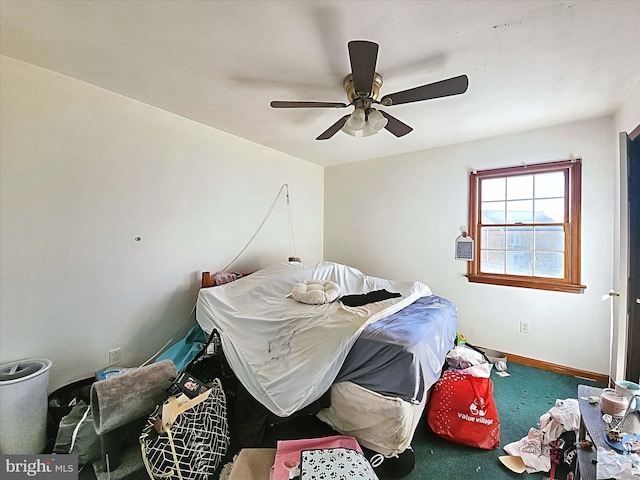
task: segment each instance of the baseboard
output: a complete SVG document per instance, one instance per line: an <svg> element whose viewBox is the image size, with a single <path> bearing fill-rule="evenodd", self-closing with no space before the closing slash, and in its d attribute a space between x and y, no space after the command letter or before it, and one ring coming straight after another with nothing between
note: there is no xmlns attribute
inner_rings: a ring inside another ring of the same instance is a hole
<svg viewBox="0 0 640 480"><path fill-rule="evenodd" d="M508 362L511 362L544 370L576 377L605 384L608 384L609 380L608 375L573 368L547 362L517 355L509 353L505 353L507 357Z"/></svg>

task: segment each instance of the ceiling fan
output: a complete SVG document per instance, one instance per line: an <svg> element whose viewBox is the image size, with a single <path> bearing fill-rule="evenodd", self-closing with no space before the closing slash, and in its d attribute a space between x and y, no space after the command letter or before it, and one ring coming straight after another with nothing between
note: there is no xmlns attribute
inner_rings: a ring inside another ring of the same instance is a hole
<svg viewBox="0 0 640 480"><path fill-rule="evenodd" d="M342 81L349 103L306 101L273 101L269 104L274 108L343 108L354 105L354 112L344 116L316 138L316 140L327 140L341 130L353 136L369 136L385 128L397 137L401 137L411 132L412 128L386 112L375 109L373 105L381 105L386 107L465 93L468 87L468 76L462 75L386 95L378 100L383 80L381 75L375 72L379 45L369 41L356 40L348 42L348 48L352 72Z"/></svg>

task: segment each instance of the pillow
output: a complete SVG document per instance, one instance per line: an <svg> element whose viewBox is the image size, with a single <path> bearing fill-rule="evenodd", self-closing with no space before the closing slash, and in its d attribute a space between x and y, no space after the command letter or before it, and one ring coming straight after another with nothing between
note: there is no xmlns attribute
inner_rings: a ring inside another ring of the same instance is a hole
<svg viewBox="0 0 640 480"><path fill-rule="evenodd" d="M320 304L332 302L338 298L340 294L340 289L339 285L331 281L313 280L307 280L294 285L291 295L294 299L302 303L309 304Z"/></svg>
<svg viewBox="0 0 640 480"><path fill-rule="evenodd" d="M216 272L213 276L215 286L219 286L236 280L242 277L243 274L236 272Z"/></svg>

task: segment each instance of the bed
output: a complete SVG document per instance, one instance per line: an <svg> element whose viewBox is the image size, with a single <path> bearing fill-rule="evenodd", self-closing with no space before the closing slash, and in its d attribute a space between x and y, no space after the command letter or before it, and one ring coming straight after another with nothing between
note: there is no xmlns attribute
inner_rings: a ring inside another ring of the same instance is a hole
<svg viewBox="0 0 640 480"><path fill-rule="evenodd" d="M196 320L206 334L216 329L220 335L225 356L239 380L249 393L276 416L285 417L303 409L329 391L331 404L316 416L342 434L355 436L362 445L388 457L402 453L409 445L427 401L429 389L439 377L446 353L452 348L456 332L456 308L451 302L432 293L428 286L420 282L399 282L365 275L355 268L332 262L323 262L311 268L299 262L280 262L223 285L207 288L208 275L203 275L204 286L199 293L196 308ZM305 304L291 297L293 286L312 281L338 284L341 296L331 303ZM360 297L365 300L355 306L345 305L341 299ZM370 301L370 294L379 292L393 293L378 301Z"/></svg>

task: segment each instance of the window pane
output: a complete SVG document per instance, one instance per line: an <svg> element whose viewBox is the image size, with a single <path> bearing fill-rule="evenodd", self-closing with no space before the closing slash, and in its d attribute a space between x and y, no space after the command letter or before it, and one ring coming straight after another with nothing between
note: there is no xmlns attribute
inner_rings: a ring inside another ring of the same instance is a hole
<svg viewBox="0 0 640 480"><path fill-rule="evenodd" d="M558 198L554 199L535 200L535 222L540 223L564 223L564 198Z"/></svg>
<svg viewBox="0 0 640 480"><path fill-rule="evenodd" d="M509 227L507 230L507 250L526 250L530 251L533 250L533 231L532 227Z"/></svg>
<svg viewBox="0 0 640 480"><path fill-rule="evenodd" d="M533 252L529 251L516 252L508 251L507 254L506 273L512 275L520 275L531 276L533 275L532 260Z"/></svg>
<svg viewBox="0 0 640 480"><path fill-rule="evenodd" d="M481 256L480 271L483 273L492 273L505 274L505 251L498 251L486 250L481 252Z"/></svg>
<svg viewBox="0 0 640 480"><path fill-rule="evenodd" d="M507 200L522 199L529 199L533 198L533 175L526 175L522 176L507 177Z"/></svg>
<svg viewBox="0 0 640 480"><path fill-rule="evenodd" d="M484 224L501 224L505 223L505 202L482 202L481 223Z"/></svg>
<svg viewBox="0 0 640 480"><path fill-rule="evenodd" d="M533 223L533 200L525 200L523 201L507 201L507 219L506 223Z"/></svg>
<svg viewBox="0 0 640 480"><path fill-rule="evenodd" d="M535 251L547 251L564 252L564 227L535 227Z"/></svg>
<svg viewBox="0 0 640 480"><path fill-rule="evenodd" d="M564 278L564 253L551 253L543 252L545 253L535 253L535 275L556 278Z"/></svg>
<svg viewBox="0 0 640 480"><path fill-rule="evenodd" d="M496 249L505 250L505 229L501 227L483 227L481 230L481 249Z"/></svg>
<svg viewBox="0 0 640 480"><path fill-rule="evenodd" d="M550 173L535 174L535 198L564 197L565 193L565 176L564 172L554 172Z"/></svg>
<svg viewBox="0 0 640 480"><path fill-rule="evenodd" d="M482 202L487 201L505 200L505 178L498 178L496 179L485 179L481 181L481 198Z"/></svg>

